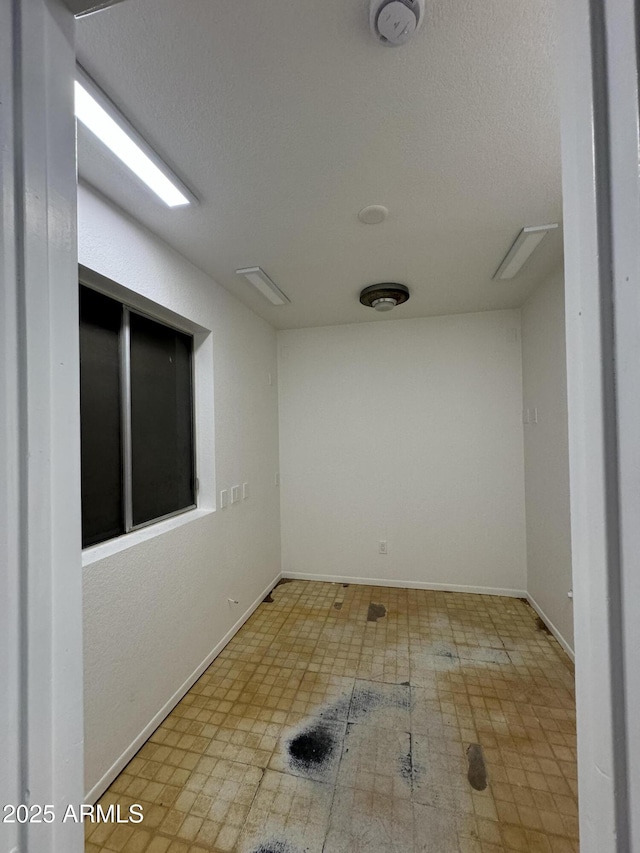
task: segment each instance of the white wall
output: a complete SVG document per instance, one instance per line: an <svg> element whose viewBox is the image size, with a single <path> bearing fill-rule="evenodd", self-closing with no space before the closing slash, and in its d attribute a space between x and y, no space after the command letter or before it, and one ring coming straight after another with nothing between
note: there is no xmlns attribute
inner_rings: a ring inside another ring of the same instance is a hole
<svg viewBox="0 0 640 853"><path fill-rule="evenodd" d="M129 534L138 544L112 554L84 566L84 580L86 788L96 795L120 769L122 755L141 745L140 736L160 712L238 620L280 573L279 491L273 483L278 467L277 387L268 385L268 374L276 375L276 332L201 271L86 188L79 189L79 263L211 330L209 369L213 369L215 420L211 411L209 429L215 432L215 484L207 483L209 494L237 483L249 482L250 498L224 510L188 516L140 534ZM212 454L214 444L203 435L199 450ZM231 608L226 599L239 599L239 606Z"/></svg>
<svg viewBox="0 0 640 853"><path fill-rule="evenodd" d="M506 311L285 331L279 332L279 382L283 573L358 579L523 593L526 583L520 323L520 311ZM378 555L378 540L388 541L388 556Z"/></svg>
<svg viewBox="0 0 640 853"><path fill-rule="evenodd" d="M530 409L530 423L524 425L525 479L527 530L527 590L545 620L573 650L573 605L567 594L572 584L567 405L567 383L565 341L564 287L562 272L558 271L532 294L522 309L523 406ZM537 409L538 423L534 422L534 409Z"/></svg>

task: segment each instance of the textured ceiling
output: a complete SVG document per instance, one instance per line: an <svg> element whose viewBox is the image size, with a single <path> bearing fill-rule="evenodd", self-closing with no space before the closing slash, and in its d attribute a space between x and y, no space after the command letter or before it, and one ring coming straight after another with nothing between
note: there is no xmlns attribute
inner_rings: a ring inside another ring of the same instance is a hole
<svg viewBox="0 0 640 853"><path fill-rule="evenodd" d="M363 0L132 0L77 22L78 58L148 141L193 189L202 202L196 208L168 210L80 128L79 175L278 327L285 328L385 319L358 303L359 289L376 281L395 280L409 285L411 300L386 316L395 319L517 306L562 257L560 230L545 239L521 274L511 282L494 282L490 278L522 226L559 221L561 214L559 123L556 99L553 0L428 0L424 27L407 46L392 49L377 44L368 31L368 3ZM236 268L260 264L292 300L290 305L274 308L233 272ZM360 224L357 211L369 204L386 204L391 214L380 226Z"/></svg>

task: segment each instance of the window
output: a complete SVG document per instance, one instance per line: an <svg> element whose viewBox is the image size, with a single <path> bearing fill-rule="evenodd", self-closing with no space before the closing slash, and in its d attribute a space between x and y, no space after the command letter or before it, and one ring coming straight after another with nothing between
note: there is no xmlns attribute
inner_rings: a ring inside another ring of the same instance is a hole
<svg viewBox="0 0 640 853"><path fill-rule="evenodd" d="M195 488L193 390L193 337L139 313L114 299L80 285L80 320L82 519L83 548L98 543L195 506Z"/></svg>

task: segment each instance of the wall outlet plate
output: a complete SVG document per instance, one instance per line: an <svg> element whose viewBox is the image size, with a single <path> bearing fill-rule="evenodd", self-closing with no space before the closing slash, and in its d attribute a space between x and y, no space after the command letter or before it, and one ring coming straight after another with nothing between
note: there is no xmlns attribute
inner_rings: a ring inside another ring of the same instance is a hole
<svg viewBox="0 0 640 853"><path fill-rule="evenodd" d="M240 498L240 485L232 486L231 493L231 503L233 504L239 502Z"/></svg>

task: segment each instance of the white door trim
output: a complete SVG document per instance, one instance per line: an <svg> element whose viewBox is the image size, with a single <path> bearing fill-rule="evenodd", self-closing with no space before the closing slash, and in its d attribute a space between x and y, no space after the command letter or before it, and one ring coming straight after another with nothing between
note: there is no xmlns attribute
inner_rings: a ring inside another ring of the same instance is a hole
<svg viewBox="0 0 640 853"><path fill-rule="evenodd" d="M640 726L637 719L640 696L640 162L640 96L638 76L640 71L640 9L634 0L608 0L604 5L605 50L607 73L606 101L608 113L609 214L611 235L609 251L615 374L615 391L617 532L616 553L620 573L617 591L620 611L619 638L621 644L620 685L624 692L620 702L619 717L625 728L625 742L620 744L626 776L626 788L620 791L619 808L621 821L626 815L629 851L640 851Z"/></svg>
<svg viewBox="0 0 640 853"><path fill-rule="evenodd" d="M0 661L0 678L3 688L0 692L0 753L3 765L0 775L0 805L19 802L21 795L21 727L20 723L21 663L20 649L21 631L20 611L18 604L20 592L20 525L19 414L17 319L17 282L15 236L15 186L13 140L14 135L12 78L13 74L12 13L9 4L0 4L0 174L2 178L2 206L0 212L0 535L0 647L3 651ZM17 850L19 840L19 826L7 824L2 827L3 852Z"/></svg>
<svg viewBox="0 0 640 853"><path fill-rule="evenodd" d="M627 703L640 697L637 661L624 656L633 650L638 654L639 591L638 510L640 349L638 251L640 220L638 212L638 123L636 19L633 0L562 0L558 5L561 28L560 72L565 254L567 355L572 538L574 585L581 853L628 853L640 851L637 826L632 837L632 823L638 820L638 731L628 724ZM621 289L627 297L625 306L620 298Z"/></svg>
<svg viewBox="0 0 640 853"><path fill-rule="evenodd" d="M82 853L83 826L62 820L66 804L83 802L82 630L79 441L79 388L75 133L73 86L75 72L74 19L61 0L9 0L0 4L0 141L3 187L2 222L2 290L0 296L0 389L2 396L0 423L0 560L1 566L0 624L2 632L3 737L7 737L9 761L2 768L2 803L52 804L56 817L54 823L3 824L2 850L30 853Z"/></svg>

